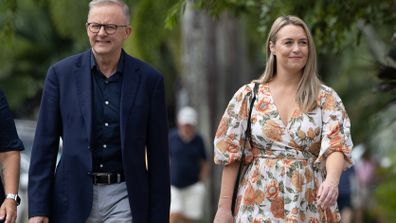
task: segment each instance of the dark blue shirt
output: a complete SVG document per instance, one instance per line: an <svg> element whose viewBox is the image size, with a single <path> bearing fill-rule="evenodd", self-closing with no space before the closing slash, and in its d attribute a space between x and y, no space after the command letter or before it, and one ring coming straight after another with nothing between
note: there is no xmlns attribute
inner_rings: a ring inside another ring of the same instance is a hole
<svg viewBox="0 0 396 223"><path fill-rule="evenodd" d="M352 191L352 188L351 181L355 174L355 172L354 167L351 167L346 170L342 172L342 174L340 178L339 187L339 194L348 195L350 195Z"/></svg>
<svg viewBox="0 0 396 223"><path fill-rule="evenodd" d="M3 152L17 150L23 150L24 148L22 141L19 138L16 129L15 124L6 99L2 91L0 91L0 152ZM2 203L5 197L2 181L0 181L0 204Z"/></svg>
<svg viewBox="0 0 396 223"><path fill-rule="evenodd" d="M22 141L18 137L14 121L11 112L10 112L8 104L3 92L1 90L0 93L0 152L16 150L23 150L24 148Z"/></svg>
<svg viewBox="0 0 396 223"><path fill-rule="evenodd" d="M91 54L91 68L93 87L93 135L92 139L93 172L106 172L123 173L120 134L120 103L122 80L122 74L124 66L124 52L122 52L118 65L117 70L113 75L108 78L106 78L100 70L95 61L93 54Z"/></svg>
<svg viewBox="0 0 396 223"><path fill-rule="evenodd" d="M190 142L185 143L181 138L178 133L177 129L175 129L170 132L169 136L170 152L170 162L171 184L178 188L183 188L194 184L199 181L199 176L201 169L201 165L202 161L205 161L207 157L203 140L201 136L197 134Z"/></svg>

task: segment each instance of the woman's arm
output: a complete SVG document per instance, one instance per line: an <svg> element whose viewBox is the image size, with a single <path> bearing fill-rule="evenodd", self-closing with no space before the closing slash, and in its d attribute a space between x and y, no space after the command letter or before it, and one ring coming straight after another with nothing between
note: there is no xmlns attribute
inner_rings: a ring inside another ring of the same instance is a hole
<svg viewBox="0 0 396 223"><path fill-rule="evenodd" d="M338 195L338 186L341 175L345 165L344 155L340 152L333 152L327 157L326 162L326 171L327 173L326 178L319 188L317 196L317 205L323 208L326 208L332 205L336 202Z"/></svg>
<svg viewBox="0 0 396 223"><path fill-rule="evenodd" d="M218 223L223 222L228 223L233 221L233 219L231 211L232 195L233 195L234 186L237 175L239 164L239 162L234 162L230 164L225 166L224 167L222 173L222 178L220 195L219 199L218 208L214 221L214 223Z"/></svg>

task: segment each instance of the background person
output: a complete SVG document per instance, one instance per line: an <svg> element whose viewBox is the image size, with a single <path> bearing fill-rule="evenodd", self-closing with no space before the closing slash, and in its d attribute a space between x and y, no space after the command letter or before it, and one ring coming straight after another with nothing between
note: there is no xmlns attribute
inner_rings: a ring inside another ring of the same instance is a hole
<svg viewBox="0 0 396 223"><path fill-rule="evenodd" d="M340 216L336 203L339 179L343 169L351 163L350 156L352 145L349 119L340 98L334 90L320 82L316 73L316 52L313 40L308 27L300 18L293 16L280 16L272 25L266 44L267 62L264 74L256 81L259 85L255 102L252 110L250 147L246 148L246 161L249 165L239 185L235 218L231 214L231 198L240 160L249 109L254 83L242 86L235 94L229 103L221 120L214 140L215 152L215 163L224 165L218 209L214 222L261 222L265 221L278 222L340 222Z"/></svg>
<svg viewBox="0 0 396 223"><path fill-rule="evenodd" d="M354 185L356 180L355 171L354 167L351 167L342 173L339 184L339 195L337 199L338 208L339 208L341 214L341 218L343 223L351 223L353 218L352 193L356 186Z"/></svg>
<svg viewBox="0 0 396 223"><path fill-rule="evenodd" d="M373 189L375 185L375 173L377 168L377 164L368 151L365 151L360 160L356 164L355 171L356 169L357 187L357 193L355 198L356 214L356 218L355 222L360 223L365 222L365 220L369 218L369 211L373 209L372 207L375 206L375 199L373 199Z"/></svg>
<svg viewBox="0 0 396 223"><path fill-rule="evenodd" d="M123 43L131 34L129 7L122 0L94 0L89 3L89 10L86 27L91 49L57 62L49 68L44 86L38 122L32 151L29 175L29 188L28 193L30 223L56 222L81 223L113 222L122 223L164 223L169 221L170 189L168 149L168 132L163 77L150 66L128 55L122 48ZM63 148L59 163L56 165L60 136L63 140Z"/></svg>
<svg viewBox="0 0 396 223"><path fill-rule="evenodd" d="M184 107L178 112L177 119L177 129L172 130L169 135L170 151L171 189L171 196L170 223L189 223L202 218L204 197L205 197L205 182L207 178L208 167L207 158L204 142L202 138L197 132L196 126L197 124L197 113L192 107Z"/></svg>
<svg viewBox="0 0 396 223"><path fill-rule="evenodd" d="M18 193L20 170L20 151L24 149L23 143L19 138L16 129L15 124L6 99L4 93L0 90L0 165L1 171L0 194L0 222L12 223L16 221L17 213L17 207L20 203L20 199Z"/></svg>

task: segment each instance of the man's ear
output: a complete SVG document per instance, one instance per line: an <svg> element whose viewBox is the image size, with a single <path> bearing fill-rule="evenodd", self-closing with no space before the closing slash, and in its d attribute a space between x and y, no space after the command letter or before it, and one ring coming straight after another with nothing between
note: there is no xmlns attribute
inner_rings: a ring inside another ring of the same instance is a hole
<svg viewBox="0 0 396 223"><path fill-rule="evenodd" d="M133 27L129 26L125 29L125 39L127 39L132 33L132 28Z"/></svg>

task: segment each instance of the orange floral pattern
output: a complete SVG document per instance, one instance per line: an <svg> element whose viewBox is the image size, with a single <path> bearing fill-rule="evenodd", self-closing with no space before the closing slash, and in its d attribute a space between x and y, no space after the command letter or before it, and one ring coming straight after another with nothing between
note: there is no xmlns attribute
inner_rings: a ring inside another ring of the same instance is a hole
<svg viewBox="0 0 396 223"><path fill-rule="evenodd" d="M351 164L350 156L352 145L350 130L350 121L341 100L335 91L323 84L317 100L318 106L307 114L296 109L286 126L281 120L267 84L260 84L252 114L252 141L244 150L246 155L245 162L248 166L239 186L237 201L235 223L258 222L324 222L331 223L340 221L340 216L336 205L324 210L316 206L316 194L321 183L324 179L324 163L328 155L334 152L340 152L344 154L345 160ZM252 99L253 82L240 88L231 100L221 120L214 140L215 150L214 163L226 165L240 160L246 127L249 105Z"/></svg>

